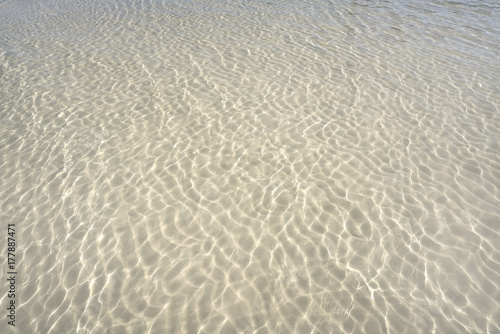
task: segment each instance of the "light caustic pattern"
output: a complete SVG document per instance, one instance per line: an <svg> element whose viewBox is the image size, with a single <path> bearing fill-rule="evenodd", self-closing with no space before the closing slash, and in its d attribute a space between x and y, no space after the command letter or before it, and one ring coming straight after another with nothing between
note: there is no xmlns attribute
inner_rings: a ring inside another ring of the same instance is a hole
<svg viewBox="0 0 500 334"><path fill-rule="evenodd" d="M0 6L0 203L2 224L15 223L18 235L18 308L16 333L26 333L500 333L500 89L500 9L494 1L397 0L383 1L83 1L1 1ZM5 256L0 268L6 274Z"/></svg>

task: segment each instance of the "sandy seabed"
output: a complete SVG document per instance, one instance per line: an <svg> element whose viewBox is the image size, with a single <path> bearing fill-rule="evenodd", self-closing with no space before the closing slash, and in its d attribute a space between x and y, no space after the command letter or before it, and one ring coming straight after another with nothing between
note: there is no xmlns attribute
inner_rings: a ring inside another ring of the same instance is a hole
<svg viewBox="0 0 500 334"><path fill-rule="evenodd" d="M7 224L15 230L15 298L9 298L9 259L0 259L1 333L73 334L128 333L500 333L500 6L494 1L389 0L384 2L336 1L155 1L21 0L0 2L0 220L6 230L0 240L3 253L8 246ZM7 325L11 299L16 305L15 327Z"/></svg>

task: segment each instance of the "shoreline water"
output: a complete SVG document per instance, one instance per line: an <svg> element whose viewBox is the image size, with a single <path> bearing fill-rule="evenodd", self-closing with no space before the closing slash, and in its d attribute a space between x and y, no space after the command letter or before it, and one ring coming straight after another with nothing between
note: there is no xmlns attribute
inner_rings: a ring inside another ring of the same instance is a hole
<svg viewBox="0 0 500 334"><path fill-rule="evenodd" d="M69 2L52 1L4 2L0 5L0 157L0 220L10 227L0 243L6 252L13 246L15 251L1 262L3 310L8 317L10 299L16 304L15 328L4 315L2 328L14 333L410 333L443 332L500 333L500 227L500 150L499 75L500 9L493 1L469 2L391 0L384 3L272 1L146 1L92 2L73 0ZM15 259L15 299L9 297L9 259Z"/></svg>

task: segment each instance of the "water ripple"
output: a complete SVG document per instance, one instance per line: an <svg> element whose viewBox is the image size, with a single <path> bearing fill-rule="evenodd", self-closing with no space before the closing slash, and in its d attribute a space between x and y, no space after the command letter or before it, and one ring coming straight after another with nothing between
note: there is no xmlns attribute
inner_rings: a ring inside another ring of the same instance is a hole
<svg viewBox="0 0 500 334"><path fill-rule="evenodd" d="M288 2L268 1L89 2L75 1L0 2L0 75L0 204L2 221L17 225L19 286L18 333L43 333L493 333L500 332L500 238L499 89L499 7L491 1L391 1L381 2L337 1Z"/></svg>

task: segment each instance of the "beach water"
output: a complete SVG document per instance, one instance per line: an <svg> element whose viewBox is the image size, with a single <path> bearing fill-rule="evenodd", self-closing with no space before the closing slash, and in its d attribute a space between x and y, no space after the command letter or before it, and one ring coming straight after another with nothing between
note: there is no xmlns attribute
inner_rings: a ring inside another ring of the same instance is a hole
<svg viewBox="0 0 500 334"><path fill-rule="evenodd" d="M500 4L496 1L396 0L378 1L178 0L111 1L67 0L0 0L0 219L4 233L1 237L0 332L72 334L131 333L500 333ZM15 266L10 269L7 257L8 242L15 243ZM10 273L15 268L15 298L8 297ZM15 327L8 324L10 301L15 303Z"/></svg>

